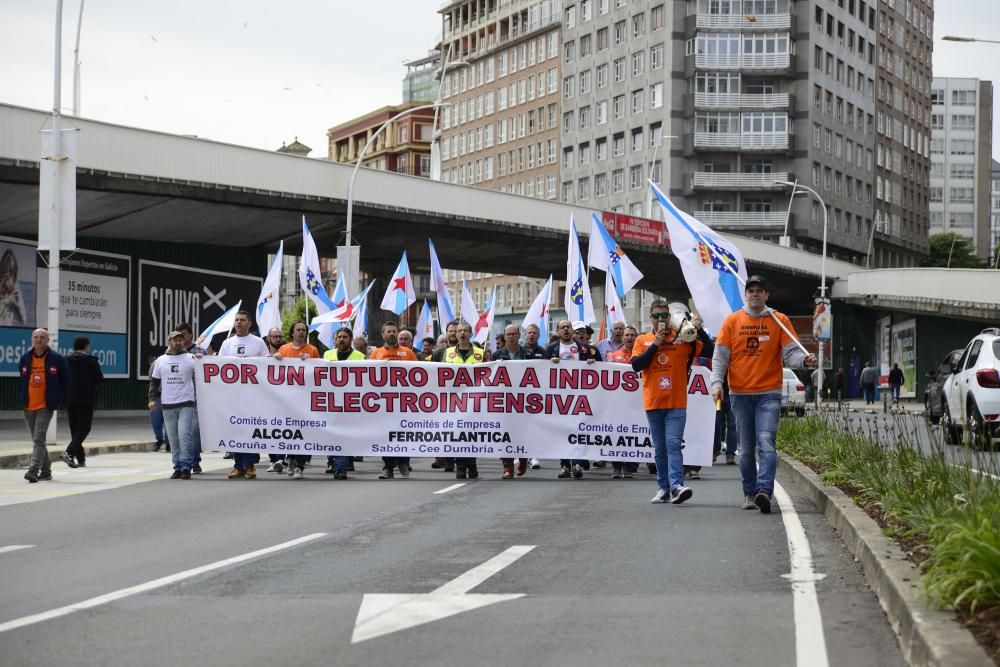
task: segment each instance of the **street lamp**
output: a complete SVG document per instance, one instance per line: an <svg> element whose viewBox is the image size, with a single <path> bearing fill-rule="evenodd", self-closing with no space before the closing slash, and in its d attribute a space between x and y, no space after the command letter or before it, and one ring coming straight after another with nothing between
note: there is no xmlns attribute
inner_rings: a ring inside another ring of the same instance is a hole
<svg viewBox="0 0 1000 667"><path fill-rule="evenodd" d="M947 41L970 43L978 42L985 43L1000 44L1000 41L980 38L947 35L942 37L942 40Z"/></svg>
<svg viewBox="0 0 1000 667"><path fill-rule="evenodd" d="M786 218L783 235L779 238L779 245L783 247L791 247L791 240L788 234L788 229L792 207L794 201L794 197L799 194L808 194L805 192L798 192L798 179L792 183L792 194L791 192L788 208L786 214Z"/></svg>
<svg viewBox="0 0 1000 667"><path fill-rule="evenodd" d="M346 246L338 247L338 266L342 266L342 260L346 265L345 276L349 290L356 294L359 287L359 268L360 246L352 246L353 198L353 191L356 178L365 156L367 152L382 132L394 122L403 117L419 111L444 106L451 106L436 103L414 107L403 111L393 116L380 126L372 135L359 154L349 182L347 197L346 230Z"/></svg>
<svg viewBox="0 0 1000 667"><path fill-rule="evenodd" d="M775 181L776 184L791 187L795 189L800 188L812 194L819 202L823 210L823 235L821 265L821 298L825 305L826 293L826 265L828 218L828 210L821 196L812 188L797 182L783 181ZM823 354L824 348L823 341L818 338L817 371L817 387L816 406L819 410L822 401L823 379Z"/></svg>
<svg viewBox="0 0 1000 667"><path fill-rule="evenodd" d="M879 211L876 211L875 215L876 215L875 219L872 224L870 234L869 242L866 257L866 270L870 269L870 261L873 250L873 239L876 229L884 224L888 225L889 220L882 221L880 218Z"/></svg>
<svg viewBox="0 0 1000 667"><path fill-rule="evenodd" d="M652 180L654 171L656 164L656 159L658 150L664 139L671 140L681 138L675 135L661 136L660 140L654 145L654 149L650 165L650 180ZM652 218L652 205L654 197L650 196L647 200L646 215L647 218ZM663 170L661 166L661 183L663 179ZM650 187L650 192L652 191L652 187Z"/></svg>
<svg viewBox="0 0 1000 667"><path fill-rule="evenodd" d="M435 111L432 128L431 157L431 180L437 181L441 181L441 164L439 140L441 134L441 130L438 126L439 108L435 106ZM464 60L458 60L453 62L449 62L453 46L449 44L448 50L442 62L441 74L438 91L435 100L435 105L441 105L442 100L443 86L449 65L456 67L465 67L471 64Z"/></svg>
<svg viewBox="0 0 1000 667"><path fill-rule="evenodd" d="M81 63L79 59L80 39L82 26L82 22L85 0L81 0L79 12L74 53L74 69L73 92L73 117L79 117L80 103L80 87Z"/></svg>

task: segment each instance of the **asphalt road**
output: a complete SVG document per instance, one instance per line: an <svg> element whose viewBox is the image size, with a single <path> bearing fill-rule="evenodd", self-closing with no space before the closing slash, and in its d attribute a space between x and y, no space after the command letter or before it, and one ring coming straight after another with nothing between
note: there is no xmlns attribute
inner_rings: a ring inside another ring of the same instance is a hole
<svg viewBox="0 0 1000 667"><path fill-rule="evenodd" d="M457 483L451 475L430 470L427 460L415 459L412 478L377 481L375 462L364 462L352 480L335 481L313 465L301 481L262 472L258 480L227 480L221 468L187 481L159 479L39 501L0 506L0 665L231 665L235 664L438 665L807 665L797 657L796 639L814 653L824 647L831 665L902 665L896 639L852 558L825 520L791 483L785 482L811 549L821 626L796 625L787 533L779 506L771 516L741 509L737 467L707 468L688 505L650 505L656 482L643 472L633 480L609 480L610 469L590 472L581 480L556 480L553 464L513 481L499 480L499 463L482 461L482 478L444 493L435 493ZM301 538L302 543L75 610L66 606ZM392 632L426 613L430 618L462 609L483 594L517 596L473 609ZM370 594L404 594L415 598L364 598ZM364 623L355 627L364 600ZM517 552L498 565L496 557ZM33 547L4 551L11 544Z"/></svg>

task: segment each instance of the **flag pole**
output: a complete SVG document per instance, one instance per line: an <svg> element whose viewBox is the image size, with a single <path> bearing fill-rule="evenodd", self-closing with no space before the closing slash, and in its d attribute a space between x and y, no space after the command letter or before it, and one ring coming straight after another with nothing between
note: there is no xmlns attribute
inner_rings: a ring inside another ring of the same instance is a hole
<svg viewBox="0 0 1000 667"><path fill-rule="evenodd" d="M795 334L788 329L779 319L775 317L773 309L765 305L765 311L793 341L805 355L811 354L804 346ZM720 263L736 278L745 289L746 285L746 280L725 261L720 259ZM719 258L713 248L695 228L690 229L705 246L713 257L717 259ZM654 192L658 189L650 179L651 186L655 188Z"/></svg>

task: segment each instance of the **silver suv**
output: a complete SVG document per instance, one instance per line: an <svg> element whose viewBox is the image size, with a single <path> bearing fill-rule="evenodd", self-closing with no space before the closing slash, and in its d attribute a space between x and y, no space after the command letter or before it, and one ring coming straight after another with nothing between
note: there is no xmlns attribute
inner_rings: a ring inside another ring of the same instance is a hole
<svg viewBox="0 0 1000 667"><path fill-rule="evenodd" d="M995 437L1000 436L1000 328L987 328L972 339L967 346L945 382L943 390L945 401L941 422L947 441L952 444L960 444L964 430L973 446L987 448Z"/></svg>

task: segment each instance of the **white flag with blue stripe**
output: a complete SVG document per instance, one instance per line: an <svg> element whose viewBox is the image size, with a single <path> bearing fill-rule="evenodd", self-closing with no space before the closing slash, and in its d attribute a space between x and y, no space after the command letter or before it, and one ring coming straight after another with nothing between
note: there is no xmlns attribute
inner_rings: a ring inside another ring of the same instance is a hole
<svg viewBox="0 0 1000 667"><path fill-rule="evenodd" d="M367 295L374 283L373 280L359 295L339 308L317 316L313 320L314 324L335 323L347 323L359 317L366 303Z"/></svg>
<svg viewBox="0 0 1000 667"><path fill-rule="evenodd" d="M491 332L495 313L494 304L496 293L496 287L494 287L484 310L478 317L473 329L473 340L482 346L486 347Z"/></svg>
<svg viewBox="0 0 1000 667"><path fill-rule="evenodd" d="M408 265L406 251L404 251L399 264L391 280L381 303L381 309L393 312L397 317L412 304L416 301L415 295Z"/></svg>
<svg viewBox="0 0 1000 667"><path fill-rule="evenodd" d="M216 320L203 330L195 341L198 346L207 347L213 337L221 333L229 333L233 327L235 322L235 316L240 309L242 304L242 300L225 312Z"/></svg>
<svg viewBox="0 0 1000 667"><path fill-rule="evenodd" d="M414 348L419 351L423 339L429 337L434 338L434 326L431 309L425 298L418 319L414 336Z"/></svg>
<svg viewBox="0 0 1000 667"><path fill-rule="evenodd" d="M642 279L643 275L634 265L620 246L607 231L596 214L592 213L588 257L588 263L591 269L595 268L609 273L613 275L618 297L622 297L637 283Z"/></svg>
<svg viewBox="0 0 1000 667"><path fill-rule="evenodd" d="M569 235L565 305L568 319L572 321L582 321L590 324L596 321L587 273L584 264L580 251L577 229L573 215L571 213L571 225Z"/></svg>
<svg viewBox="0 0 1000 667"><path fill-rule="evenodd" d="M258 328L263 337L272 328L281 329L282 325L279 301L279 295L281 283L283 258L283 241L282 239L276 254L263 285L257 304L255 318Z"/></svg>
<svg viewBox="0 0 1000 667"><path fill-rule="evenodd" d="M429 244L431 271L431 276L430 276L432 287L437 295L438 315L439 326L441 331L445 330L448 323L456 319L449 288L444 278L443 272L432 240L428 239Z"/></svg>
<svg viewBox="0 0 1000 667"><path fill-rule="evenodd" d="M677 208L665 194L650 180L654 194L662 207L669 235L671 250L681 263L684 277L697 309L707 329L717 334L728 315L744 307L743 284L747 278L746 264L741 252L735 245L693 217Z"/></svg>
<svg viewBox="0 0 1000 667"><path fill-rule="evenodd" d="M614 282L614 277L612 272L606 272L605 299L605 304L607 328L609 333L614 324L618 322L628 325L625 313Z"/></svg>
<svg viewBox="0 0 1000 667"><path fill-rule="evenodd" d="M334 304L327 293L322 278L319 262L318 252L304 215L302 219L303 237L303 250L299 270L300 284L308 298L315 304L318 314L323 314L334 309Z"/></svg>
<svg viewBox="0 0 1000 667"><path fill-rule="evenodd" d="M333 304L333 310L341 308L350 301L350 299L346 289L347 283L344 272L340 271L336 287L331 300ZM331 323L320 323L318 324L314 321L309 328L310 332L317 331L319 340L328 348L332 349L333 345L334 327Z"/></svg>
<svg viewBox="0 0 1000 667"><path fill-rule="evenodd" d="M551 273L548 280L533 302L520 326L525 329L530 325L535 324L539 329L539 343L543 347L547 345L549 334L548 320L549 320L552 285L553 279Z"/></svg>

